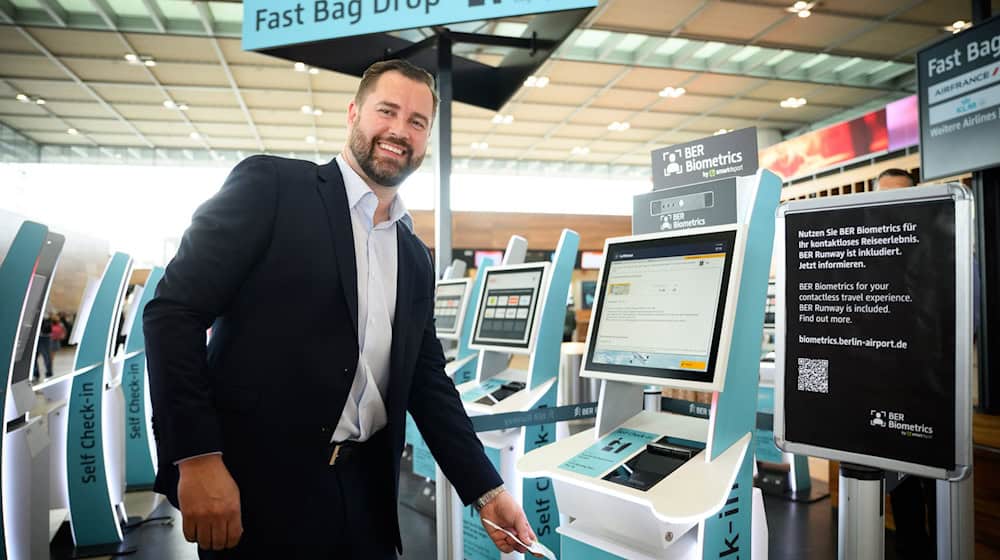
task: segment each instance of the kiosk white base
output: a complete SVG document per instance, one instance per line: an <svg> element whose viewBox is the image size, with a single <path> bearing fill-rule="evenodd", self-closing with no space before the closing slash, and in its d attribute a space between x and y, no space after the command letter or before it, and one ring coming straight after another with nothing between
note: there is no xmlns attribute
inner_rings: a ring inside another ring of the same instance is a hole
<svg viewBox="0 0 1000 560"><path fill-rule="evenodd" d="M49 557L49 535L48 531L49 501L49 445L48 428L44 417L36 417L4 434L6 455L4 464L2 496L8 558L16 559L23 558L41 559Z"/></svg>
<svg viewBox="0 0 1000 560"><path fill-rule="evenodd" d="M516 466L524 476L549 476L553 481L560 512L576 520L559 532L602 550L627 550L627 554L614 553L625 558L689 558L691 547L700 550L696 528L700 522L721 510L725 504L751 440L751 434L747 434L713 461L708 461L704 451L700 452L647 491L643 491L562 468L569 458L577 457L603 437L593 428L534 451L521 459ZM617 428L692 441L706 441L709 426L707 420L674 414L643 411L628 419ZM637 447L628 455L620 458L619 465L642 451L642 447Z"/></svg>

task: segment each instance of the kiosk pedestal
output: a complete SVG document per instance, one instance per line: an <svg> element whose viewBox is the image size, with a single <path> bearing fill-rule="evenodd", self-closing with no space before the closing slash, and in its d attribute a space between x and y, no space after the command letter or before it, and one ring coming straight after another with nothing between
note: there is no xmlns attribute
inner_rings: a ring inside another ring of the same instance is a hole
<svg viewBox="0 0 1000 560"><path fill-rule="evenodd" d="M852 464L842 463L839 472L838 557L844 559L869 560L880 560L884 558L885 494L885 474L882 470Z"/></svg>

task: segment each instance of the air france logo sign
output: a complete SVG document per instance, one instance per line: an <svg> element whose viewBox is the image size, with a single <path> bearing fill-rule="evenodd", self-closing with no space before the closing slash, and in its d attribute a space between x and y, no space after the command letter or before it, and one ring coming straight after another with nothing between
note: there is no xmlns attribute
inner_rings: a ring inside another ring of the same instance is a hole
<svg viewBox="0 0 1000 560"><path fill-rule="evenodd" d="M242 29L243 50L258 50L323 40L472 21L521 16L538 13L590 8L597 6L597 0L245 0Z"/></svg>
<svg viewBox="0 0 1000 560"><path fill-rule="evenodd" d="M747 128L727 134L709 137L699 140L653 151L652 156L653 180L655 189L665 189L731 177L754 175L758 167L757 138L755 128Z"/></svg>

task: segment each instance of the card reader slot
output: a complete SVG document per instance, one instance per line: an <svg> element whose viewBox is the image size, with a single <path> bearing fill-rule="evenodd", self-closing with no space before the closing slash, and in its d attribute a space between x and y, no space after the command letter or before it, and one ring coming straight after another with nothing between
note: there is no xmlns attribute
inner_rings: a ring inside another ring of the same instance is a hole
<svg viewBox="0 0 1000 560"><path fill-rule="evenodd" d="M475 401L477 404L481 404L489 406L496 404L514 394L524 389L527 385L523 382L517 381L512 381L504 384L498 389Z"/></svg>
<svg viewBox="0 0 1000 560"><path fill-rule="evenodd" d="M648 444L644 450L603 477L605 480L643 491L647 491L697 454L700 449L665 442L666 437Z"/></svg>

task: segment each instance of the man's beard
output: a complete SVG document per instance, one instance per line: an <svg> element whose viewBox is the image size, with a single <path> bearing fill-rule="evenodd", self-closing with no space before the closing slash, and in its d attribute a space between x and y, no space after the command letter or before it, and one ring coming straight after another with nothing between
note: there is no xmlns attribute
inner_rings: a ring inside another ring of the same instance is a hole
<svg viewBox="0 0 1000 560"><path fill-rule="evenodd" d="M370 139L366 137L359 127L354 127L350 135L349 144L352 154L367 177L379 185L387 187L395 187L400 184L421 165L424 157L423 153L414 160L412 148L406 140L398 137L384 142L405 149L405 161L401 163L395 160L381 160L376 157L375 151L379 138Z"/></svg>

